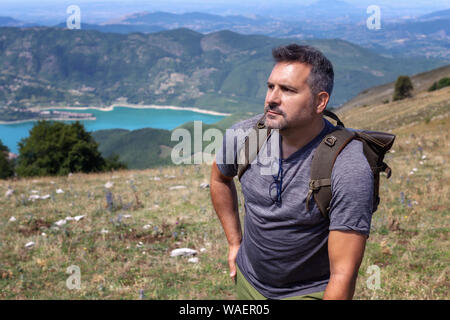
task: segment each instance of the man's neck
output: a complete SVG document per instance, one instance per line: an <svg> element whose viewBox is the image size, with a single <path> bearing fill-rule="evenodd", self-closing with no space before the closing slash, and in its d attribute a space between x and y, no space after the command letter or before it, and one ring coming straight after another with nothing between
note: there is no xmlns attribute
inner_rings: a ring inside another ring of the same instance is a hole
<svg viewBox="0 0 450 320"><path fill-rule="evenodd" d="M323 129L325 125L325 120L321 117L306 127L296 128L291 128L287 130L280 130L281 139L282 147L282 158L286 159L292 154L307 144L315 138Z"/></svg>

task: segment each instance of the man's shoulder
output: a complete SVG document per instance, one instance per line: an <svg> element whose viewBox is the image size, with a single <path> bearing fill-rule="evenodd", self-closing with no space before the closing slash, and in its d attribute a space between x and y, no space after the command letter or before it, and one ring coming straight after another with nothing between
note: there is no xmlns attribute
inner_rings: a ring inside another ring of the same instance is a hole
<svg viewBox="0 0 450 320"><path fill-rule="evenodd" d="M348 143L339 154L336 159L333 169L333 175L340 175L353 176L357 178L364 179L369 178L372 174L371 169L363 150L363 143L356 139L354 139Z"/></svg>
<svg viewBox="0 0 450 320"><path fill-rule="evenodd" d="M363 150L363 143L357 139L353 139L345 147L338 156L332 171L332 198L330 204L330 225L329 230L356 231L365 235L368 235L370 231L370 221L373 208L374 176Z"/></svg>

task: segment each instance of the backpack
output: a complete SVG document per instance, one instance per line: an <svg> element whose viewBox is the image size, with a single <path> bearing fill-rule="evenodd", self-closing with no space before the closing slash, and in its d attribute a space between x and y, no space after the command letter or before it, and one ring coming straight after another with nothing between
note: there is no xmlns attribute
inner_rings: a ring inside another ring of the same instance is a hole
<svg viewBox="0 0 450 320"><path fill-rule="evenodd" d="M356 139L362 142L363 146L363 152L371 168L374 177L373 208L372 212L376 211L380 202L379 193L379 178L381 172L385 172L388 179L390 178L392 171L390 167L383 161L386 153L392 146L395 139L395 135L389 133L361 130L347 129L337 115L330 111L325 110L324 115L329 117L336 121L337 125L333 131L325 136L319 144L314 153L311 166L311 172L309 186L306 203L307 210L309 210L309 203L313 197L318 208L324 217L328 219L330 207L329 207L332 196L331 187L331 175L335 160L339 154L350 141ZM249 141L248 137L245 139L244 144L239 151L238 174L239 181L248 167L256 158L265 141L269 138L271 130L264 125L265 119L265 113L264 116L257 122L255 126L257 141L257 148L249 155ZM259 130L266 130L266 133L261 137L266 137L266 140L260 137Z"/></svg>

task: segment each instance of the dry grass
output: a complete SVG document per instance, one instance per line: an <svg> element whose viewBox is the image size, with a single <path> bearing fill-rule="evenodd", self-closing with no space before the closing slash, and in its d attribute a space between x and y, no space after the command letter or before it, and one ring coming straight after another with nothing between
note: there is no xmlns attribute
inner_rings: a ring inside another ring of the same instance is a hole
<svg viewBox="0 0 450 320"><path fill-rule="evenodd" d="M392 132L398 136L391 152L386 157L386 161L393 169L393 176L389 180L382 178L380 191L381 205L373 217L371 235L367 244L365 257L360 270L355 299L449 299L449 224L450 202L450 110L450 88L431 93L424 92L411 99L402 100L394 103L377 105L369 108L359 108L346 111L340 115L346 125L350 127ZM370 265L378 265L381 270L381 289L371 291L365 283L371 275L365 273Z"/></svg>
<svg viewBox="0 0 450 320"><path fill-rule="evenodd" d="M147 299L220 299L233 297L232 288L225 271L226 261L226 249L223 245L223 237L210 203L209 189L200 189L199 184L208 180L209 168L205 166L177 167L158 170L128 171L93 175L75 174L70 177L49 177L17 181L1 182L0 219L1 240L0 263L0 299L69 299L73 298L102 299L137 299L141 289ZM189 263L185 257L173 258L169 256L171 249L186 247L206 250L198 255L200 263ZM66 286L66 268L75 264L81 268L81 290L68 290ZM69 221L61 227L56 227L55 222L70 216L86 215L81 221ZM28 201L33 189L41 195L50 194L51 199ZM113 194L113 205L108 207L106 197L107 190ZM10 185L15 191L11 198L3 197ZM186 189L169 190L170 186L185 185ZM36 243L30 250L24 247L30 240ZM109 180L114 186L106 190L105 185ZM59 188L63 189L64 195L54 192ZM12 215L17 221L8 222Z"/></svg>

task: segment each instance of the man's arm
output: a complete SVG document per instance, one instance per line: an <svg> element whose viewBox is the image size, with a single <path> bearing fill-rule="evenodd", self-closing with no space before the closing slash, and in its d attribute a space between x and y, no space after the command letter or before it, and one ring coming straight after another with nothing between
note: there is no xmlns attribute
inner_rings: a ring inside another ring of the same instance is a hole
<svg viewBox="0 0 450 320"><path fill-rule="evenodd" d="M323 299L326 300L352 299L354 292L359 268L363 258L367 236L354 231L330 231L328 242L328 249L330 264L330 280L326 288Z"/></svg>
<svg viewBox="0 0 450 320"><path fill-rule="evenodd" d="M218 168L216 162L213 161L210 182L210 192L213 206L225 232L229 247L228 260L230 271L230 277L234 280L236 273L236 268L235 263L237 254L242 238L241 224L240 223L238 208L237 193L235 185L232 177L228 177L223 175Z"/></svg>

